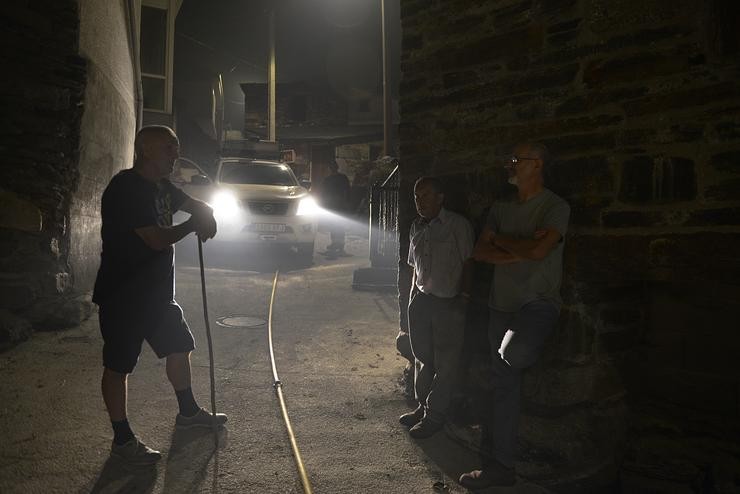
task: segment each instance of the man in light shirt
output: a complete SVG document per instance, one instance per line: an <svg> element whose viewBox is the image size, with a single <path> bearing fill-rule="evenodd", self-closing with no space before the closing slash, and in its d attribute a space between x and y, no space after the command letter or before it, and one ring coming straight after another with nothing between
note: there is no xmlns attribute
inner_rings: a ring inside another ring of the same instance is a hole
<svg viewBox="0 0 740 494"><path fill-rule="evenodd" d="M516 146L506 165L509 183L517 187L517 193L512 199L497 201L492 206L487 223L476 244L473 255L475 260L495 265L493 281L489 298L490 315L488 333L492 355L492 367L494 375L491 426L493 444L492 459L480 470L464 473L459 482L468 489L475 490L496 486L513 485L516 481L514 466L521 393L521 379L523 370L534 364L542 352L546 339L557 323L562 302L559 294L562 276L563 247L571 208L565 201L544 186L543 171L548 161L547 149L539 143L523 143Z"/></svg>
<svg viewBox="0 0 740 494"><path fill-rule="evenodd" d="M410 427L410 435L415 438L428 438L443 427L450 402L463 345L467 292L473 243L473 229L466 218L443 207L444 195L441 181L433 177L422 177L416 183L414 189L415 204L420 217L413 222L410 232L408 264L413 267L412 290L408 309L410 341L415 360L414 390L418 408L400 417L401 424Z"/></svg>

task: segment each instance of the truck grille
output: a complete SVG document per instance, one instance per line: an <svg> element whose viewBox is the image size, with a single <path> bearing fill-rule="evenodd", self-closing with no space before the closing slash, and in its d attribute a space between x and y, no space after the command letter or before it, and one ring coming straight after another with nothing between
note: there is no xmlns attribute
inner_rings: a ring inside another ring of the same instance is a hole
<svg viewBox="0 0 740 494"><path fill-rule="evenodd" d="M289 209L290 203L286 202L264 201L244 201L244 205L250 213L260 215L287 215Z"/></svg>

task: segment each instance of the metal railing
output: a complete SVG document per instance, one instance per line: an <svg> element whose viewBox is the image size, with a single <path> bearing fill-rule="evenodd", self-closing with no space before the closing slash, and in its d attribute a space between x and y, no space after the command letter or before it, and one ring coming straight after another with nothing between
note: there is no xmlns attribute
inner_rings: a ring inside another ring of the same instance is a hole
<svg viewBox="0 0 740 494"><path fill-rule="evenodd" d="M398 268L399 236L398 220L400 175L397 158L390 158L395 166L393 170L383 182L377 182L371 186L369 209L370 214L369 253L371 266L375 268Z"/></svg>

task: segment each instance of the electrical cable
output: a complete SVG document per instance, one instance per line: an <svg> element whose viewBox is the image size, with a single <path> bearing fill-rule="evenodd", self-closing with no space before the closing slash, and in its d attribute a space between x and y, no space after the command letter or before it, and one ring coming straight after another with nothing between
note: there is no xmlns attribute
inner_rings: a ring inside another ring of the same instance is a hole
<svg viewBox="0 0 740 494"><path fill-rule="evenodd" d="M279 272L279 270L275 272L270 300L268 320L268 340L272 371L274 381L273 385L279 400L282 414L288 434L303 489L305 494L313 494L311 485L307 475L288 414L282 390L282 384L279 378L277 371L274 353L272 324L273 316L273 310Z"/></svg>
<svg viewBox="0 0 740 494"><path fill-rule="evenodd" d="M216 418L215 380L215 372L212 340L208 312L206 288L204 266L202 240L198 236L198 249L202 292L203 310L206 332L209 360L210 386L210 393L212 416L212 425L214 436L214 442L217 449L218 447L218 426Z"/></svg>

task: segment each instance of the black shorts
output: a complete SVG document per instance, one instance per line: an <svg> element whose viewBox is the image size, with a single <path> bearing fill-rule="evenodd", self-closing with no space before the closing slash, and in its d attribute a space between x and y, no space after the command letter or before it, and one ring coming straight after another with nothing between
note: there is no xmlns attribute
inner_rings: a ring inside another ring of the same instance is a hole
<svg viewBox="0 0 740 494"><path fill-rule="evenodd" d="M103 350L103 363L106 368L116 372L127 374L132 372L138 360L143 341L146 340L157 356L162 358L174 353L184 353L194 350L195 346L192 334L183 316L182 308L174 301L145 308L135 308L113 304L100 305L99 314L100 328L104 343Z"/></svg>

